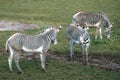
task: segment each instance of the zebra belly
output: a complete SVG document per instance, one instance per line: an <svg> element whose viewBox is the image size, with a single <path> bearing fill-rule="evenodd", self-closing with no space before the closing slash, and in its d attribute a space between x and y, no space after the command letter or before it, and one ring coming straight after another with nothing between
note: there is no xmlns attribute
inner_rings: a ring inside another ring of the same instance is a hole
<svg viewBox="0 0 120 80"><path fill-rule="evenodd" d="M43 46L38 47L40 48L34 49L30 49L23 46L22 50L23 48L23 51L28 52L41 52L42 54Z"/></svg>
<svg viewBox="0 0 120 80"><path fill-rule="evenodd" d="M98 22L93 24L94 23L88 23L90 22L86 23L88 22L84 23L88 26L93 26L98 27L101 23L101 21Z"/></svg>

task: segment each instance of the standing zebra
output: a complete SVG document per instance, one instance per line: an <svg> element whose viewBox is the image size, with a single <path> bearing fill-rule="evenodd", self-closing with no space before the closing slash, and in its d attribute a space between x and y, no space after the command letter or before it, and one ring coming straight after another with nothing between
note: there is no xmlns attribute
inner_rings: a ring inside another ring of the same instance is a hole
<svg viewBox="0 0 120 80"><path fill-rule="evenodd" d="M14 60L18 69L20 72L20 73L24 73L23 72L19 65L19 61L20 53L17 52L22 50L26 52L35 52L39 53L41 61L41 65L43 70L46 71L45 66L45 57L48 50L50 46L50 44L51 42L55 44L57 44L57 38L56 40L57 32L59 32L61 28L61 27L58 28L50 27L48 28L43 32L39 34L35 35L29 35L20 33L16 33L9 38L6 43L6 52L9 48L10 52L10 55L8 59L9 67L11 72L13 71L12 66L12 61L14 57Z"/></svg>
<svg viewBox="0 0 120 80"><path fill-rule="evenodd" d="M95 26L96 28L96 34L95 38L96 40L99 33L101 40L102 38L102 31L101 33L102 26L105 26L106 30L105 30L107 38L110 38L110 33L112 25L107 17L104 13L100 12L96 13L84 12L79 12L74 15L73 16L72 22L75 23L79 23L77 24L81 23L85 23L87 26L92 27L90 26Z"/></svg>
<svg viewBox="0 0 120 80"><path fill-rule="evenodd" d="M80 44L82 48L83 62L85 64L89 63L88 62L88 50L90 43L90 37L87 31L86 25L84 24L80 24L79 26L75 24L71 24L67 27L66 31L68 40L69 40L70 51L70 55L71 59L73 59L74 53L73 46L74 48L75 43ZM85 50L85 54L84 52Z"/></svg>

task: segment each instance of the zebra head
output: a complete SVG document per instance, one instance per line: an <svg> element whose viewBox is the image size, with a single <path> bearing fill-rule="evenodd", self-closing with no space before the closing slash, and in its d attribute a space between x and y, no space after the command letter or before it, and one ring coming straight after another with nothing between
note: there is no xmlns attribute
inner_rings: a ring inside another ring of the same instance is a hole
<svg viewBox="0 0 120 80"><path fill-rule="evenodd" d="M52 27L51 28L51 32L49 36L51 40L51 41L55 46L57 43L57 34L61 29L63 27L59 26L58 28Z"/></svg>
<svg viewBox="0 0 120 80"><path fill-rule="evenodd" d="M89 28L85 23L81 23L77 24L78 23L74 24L81 30L88 30Z"/></svg>
<svg viewBox="0 0 120 80"><path fill-rule="evenodd" d="M77 25L78 29L79 27L80 33L79 31L80 36L79 39L81 44L83 44L85 40L84 40L86 36L87 31L89 28L86 24L82 23L78 25L77 23Z"/></svg>
<svg viewBox="0 0 120 80"><path fill-rule="evenodd" d="M110 24L108 28L105 29L106 34L107 38L110 38L111 26L112 28L113 24L114 23Z"/></svg>

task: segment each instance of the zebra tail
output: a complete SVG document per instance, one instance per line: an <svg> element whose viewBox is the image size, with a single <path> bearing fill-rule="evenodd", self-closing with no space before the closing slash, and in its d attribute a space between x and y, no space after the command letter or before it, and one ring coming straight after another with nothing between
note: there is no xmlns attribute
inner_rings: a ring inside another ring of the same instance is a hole
<svg viewBox="0 0 120 80"><path fill-rule="evenodd" d="M3 54L4 55L6 55L8 52L8 41L7 41L5 46L5 50Z"/></svg>

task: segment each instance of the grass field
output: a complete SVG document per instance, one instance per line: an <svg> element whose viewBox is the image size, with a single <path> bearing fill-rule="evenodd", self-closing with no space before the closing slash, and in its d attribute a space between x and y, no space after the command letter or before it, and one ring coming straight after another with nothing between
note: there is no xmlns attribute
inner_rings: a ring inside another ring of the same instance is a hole
<svg viewBox="0 0 120 80"><path fill-rule="evenodd" d="M62 25L63 27L61 31L58 35L58 45L54 46L52 44L50 50L54 52L56 52L56 54L62 55L64 54L69 55L68 53L69 49L68 42L66 38L66 26L71 23L72 15L80 11L100 12L101 11L105 12L108 16L111 22L114 23L111 33L111 38L110 40L106 39L104 32L103 35L103 40L97 39L99 40L94 40L95 29L90 29L89 31L91 39L91 45L89 51L89 55L97 54L108 55L116 56L120 57L120 24L119 26L120 20L120 8L119 6L120 0L0 0L0 20L14 21L28 23L32 23L37 24L42 28L47 27L45 26L53 24L57 26ZM103 69L94 68L94 67L87 66L76 64L72 62L68 63L54 61L47 61L47 67L48 73L46 73L42 72L39 61L33 61L21 60L21 66L26 74L22 75L16 74L16 67L14 73L10 73L8 68L7 57L8 56L2 56L1 54L0 59L0 79L3 80L119 80L120 78L120 72L112 71L107 71ZM15 32L11 31L6 31L4 32L0 32L0 48L4 49L5 41L6 43L7 38ZM24 33L31 34L36 34L40 31L36 29L32 30L25 30ZM81 53L81 50L77 44L75 48L76 52L77 53Z"/></svg>

